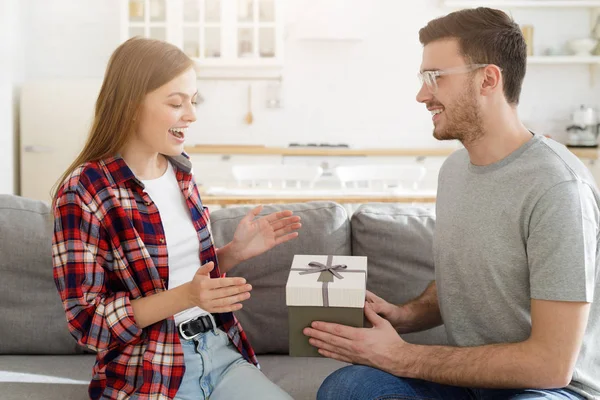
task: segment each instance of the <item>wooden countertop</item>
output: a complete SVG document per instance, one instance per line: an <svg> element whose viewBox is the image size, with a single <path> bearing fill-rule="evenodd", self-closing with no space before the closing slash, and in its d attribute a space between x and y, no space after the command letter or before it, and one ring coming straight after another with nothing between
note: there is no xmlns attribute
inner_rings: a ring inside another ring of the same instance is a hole
<svg viewBox="0 0 600 400"><path fill-rule="evenodd" d="M599 157L599 149L597 148L574 148L568 147L569 150L578 157L581 158L586 159L597 160Z"/></svg>
<svg viewBox="0 0 600 400"><path fill-rule="evenodd" d="M219 154L230 155L234 154L255 155L273 155L296 156L379 156L442 157L450 155L457 148L424 148L420 149L398 148L347 148L325 147L269 147L258 145L197 145L184 147L187 154ZM569 148L578 158L596 160L600 157L598 148Z"/></svg>
<svg viewBox="0 0 600 400"><path fill-rule="evenodd" d="M262 196L235 196L213 195L201 194L202 203L206 205L219 205L224 206L229 205L252 204L278 204L293 203L313 201L333 201L341 204L382 202L387 203L410 203L414 202L421 203L434 203L436 199L436 195L418 195L412 196L408 195L396 196L350 196L346 195L320 196L300 196L296 197L288 196L284 197Z"/></svg>

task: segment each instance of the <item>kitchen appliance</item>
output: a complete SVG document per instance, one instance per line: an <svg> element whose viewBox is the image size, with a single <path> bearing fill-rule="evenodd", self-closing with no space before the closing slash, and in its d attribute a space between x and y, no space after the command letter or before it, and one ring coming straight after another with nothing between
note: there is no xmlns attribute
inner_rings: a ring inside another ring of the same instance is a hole
<svg viewBox="0 0 600 400"><path fill-rule="evenodd" d="M572 123L567 129L568 137L567 146L574 147L598 147L598 139L597 141L600 126L600 122L598 113L594 108L583 105L581 105L579 109L573 112L571 119Z"/></svg>

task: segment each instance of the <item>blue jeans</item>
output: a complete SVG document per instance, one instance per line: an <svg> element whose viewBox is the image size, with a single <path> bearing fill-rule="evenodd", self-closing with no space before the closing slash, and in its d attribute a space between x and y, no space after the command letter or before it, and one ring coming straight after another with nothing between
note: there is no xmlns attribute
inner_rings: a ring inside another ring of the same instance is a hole
<svg viewBox="0 0 600 400"><path fill-rule="evenodd" d="M257 399L274 400L293 400L288 394L272 382L256 367L245 360L230 341L225 332L217 327L190 340L181 339L186 369L182 383L176 395L174 400L204 400L209 398L213 400Z"/></svg>
<svg viewBox="0 0 600 400"><path fill-rule="evenodd" d="M436 399L448 400L452 399L477 400L535 399L585 399L573 392L566 389L548 390L526 389L474 389L443 385L426 381L407 378L401 378L371 367L359 365L351 365L338 370L330 375L322 384L317 395L317 400L414 400L421 399L425 400Z"/></svg>

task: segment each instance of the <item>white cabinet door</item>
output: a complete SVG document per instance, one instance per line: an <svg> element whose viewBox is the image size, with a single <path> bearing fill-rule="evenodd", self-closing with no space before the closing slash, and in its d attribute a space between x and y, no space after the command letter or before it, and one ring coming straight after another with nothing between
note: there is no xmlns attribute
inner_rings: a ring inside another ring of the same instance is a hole
<svg viewBox="0 0 600 400"><path fill-rule="evenodd" d="M26 82L21 89L20 113L20 174L21 196L47 201L51 200L50 192L55 183L66 169L74 160L83 147L93 121L95 102L101 86L101 80L79 80L75 81Z"/></svg>
<svg viewBox="0 0 600 400"><path fill-rule="evenodd" d="M179 47L202 67L281 67L283 63L283 0L121 0L122 41L137 35L169 41Z"/></svg>

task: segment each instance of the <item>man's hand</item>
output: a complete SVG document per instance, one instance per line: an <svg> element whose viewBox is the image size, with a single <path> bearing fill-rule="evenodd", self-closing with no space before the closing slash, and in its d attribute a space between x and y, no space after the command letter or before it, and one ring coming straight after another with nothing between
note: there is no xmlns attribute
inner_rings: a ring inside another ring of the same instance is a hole
<svg viewBox="0 0 600 400"><path fill-rule="evenodd" d="M309 343L318 348L320 354L326 357L346 362L371 366L390 372L394 363L401 359L403 348L409 345L402 340L389 321L379 316L373 308L372 302L365 302L365 315L372 325L372 328L357 328L323 322L313 322L310 328L304 328L304 334L310 337Z"/></svg>
<svg viewBox="0 0 600 400"><path fill-rule="evenodd" d="M407 324L408 316L405 310L400 306L392 304L388 302L368 290L366 292L366 301L374 312L384 318L398 331L402 331L402 328Z"/></svg>

